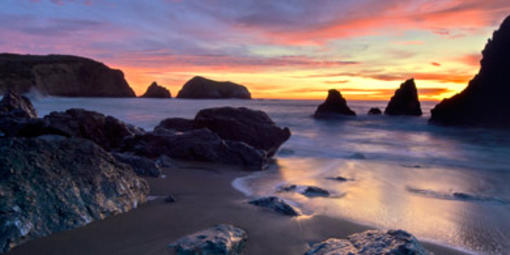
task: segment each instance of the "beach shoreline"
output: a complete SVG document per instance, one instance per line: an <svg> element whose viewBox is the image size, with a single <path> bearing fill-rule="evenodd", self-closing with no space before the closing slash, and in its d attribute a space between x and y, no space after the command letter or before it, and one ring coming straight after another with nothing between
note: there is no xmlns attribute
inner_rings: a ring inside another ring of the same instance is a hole
<svg viewBox="0 0 510 255"><path fill-rule="evenodd" d="M208 164L194 164L188 163L177 168L164 170L164 178L147 178L151 188L150 201L127 213L111 217L101 221L94 222L84 227L57 233L44 238L33 240L14 248L9 254L174 254L166 245L181 237L212 226L223 223L232 224L246 230L248 234L248 241L244 254L304 254L311 243L318 242L331 237L344 238L351 234L367 230L372 228L344 220L318 215L293 218L280 215L266 209L258 208L248 204L248 198L231 185L235 178L247 175L251 173L231 167ZM436 254L467 254L460 251L428 242L422 242L425 247ZM164 201L169 194L176 198L176 202L168 203Z"/></svg>

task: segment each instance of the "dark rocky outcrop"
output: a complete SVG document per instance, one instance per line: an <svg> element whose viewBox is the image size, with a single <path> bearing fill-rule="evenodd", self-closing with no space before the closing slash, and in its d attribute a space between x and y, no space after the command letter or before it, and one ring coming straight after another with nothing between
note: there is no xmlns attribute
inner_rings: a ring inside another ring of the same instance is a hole
<svg viewBox="0 0 510 255"><path fill-rule="evenodd" d="M373 107L375 108L370 108L369 112L368 110L368 115L381 115L382 113L382 112L379 108Z"/></svg>
<svg viewBox="0 0 510 255"><path fill-rule="evenodd" d="M280 214L282 214L288 216L298 216L300 215L299 210L290 205L282 199L278 197L272 196L268 197L264 197L257 199L249 201L249 204L270 209Z"/></svg>
<svg viewBox="0 0 510 255"><path fill-rule="evenodd" d="M315 186L300 186L293 184L284 186L278 188L278 191L283 192L297 192L305 196L313 198L314 197L327 197L331 196L329 191L319 187Z"/></svg>
<svg viewBox="0 0 510 255"><path fill-rule="evenodd" d="M9 88L19 93L27 93L34 89L43 94L58 96L77 97L135 97L135 94L126 81L123 74L120 70L111 69L105 65L90 59L75 56L55 55L40 56L34 55L0 54L0 92L6 92Z"/></svg>
<svg viewBox="0 0 510 255"><path fill-rule="evenodd" d="M346 239L340 239L332 238L316 244L311 247L304 255L321 255L344 254L361 255L382 254L395 255L402 254L425 255L432 254L423 247L414 236L402 230L390 230L386 232L378 230L371 230L351 235Z"/></svg>
<svg viewBox="0 0 510 255"><path fill-rule="evenodd" d="M112 155L120 162L130 165L138 176L160 177L161 173L161 168L159 164L155 161L147 158L134 155L127 153L123 153L113 152Z"/></svg>
<svg viewBox="0 0 510 255"><path fill-rule="evenodd" d="M0 117L12 117L16 118L20 117L23 118L37 118L37 113L29 99L23 96L18 95L17 93L12 90L8 90L3 96L2 100L0 102Z"/></svg>
<svg viewBox="0 0 510 255"><path fill-rule="evenodd" d="M147 89L147 91L140 97L147 98L171 98L171 94L169 90L164 87L159 85L155 82L153 82Z"/></svg>
<svg viewBox="0 0 510 255"><path fill-rule="evenodd" d="M460 93L448 99L445 99L432 109L430 122L447 125L481 126L490 127L510 127L510 101L508 98L510 94L510 74L509 70L510 62L510 16L504 20L499 30L495 31L491 40L489 40L482 52L481 68L478 74L470 81L468 86Z"/></svg>
<svg viewBox="0 0 510 255"><path fill-rule="evenodd" d="M394 95L391 99L386 108L384 113L387 115L399 115L420 116L422 115L421 106L418 97L418 92L415 84L414 79L410 79L401 84L400 88L396 90Z"/></svg>
<svg viewBox="0 0 510 255"><path fill-rule="evenodd" d="M196 127L193 120L181 118L169 118L162 120L155 128L155 130L159 130L164 129L177 131L182 132L191 130L196 129Z"/></svg>
<svg viewBox="0 0 510 255"><path fill-rule="evenodd" d="M171 244L169 244L169 248L172 248L177 255L189 255L193 254L214 255L241 255L248 239L246 231L234 226L226 224L222 224L211 228L203 230L182 238Z"/></svg>
<svg viewBox="0 0 510 255"><path fill-rule="evenodd" d="M152 132L132 137L126 139L121 147L120 151L131 152L137 155L154 159L163 155L176 159L206 162L212 162L244 166L251 169L255 169L259 170L264 168L268 159L266 153L242 142L223 140L219 136L208 129L198 129L190 131L176 133L170 132Z"/></svg>
<svg viewBox="0 0 510 255"><path fill-rule="evenodd" d="M315 118L333 118L344 115L350 116L354 116L357 114L349 108L345 99L344 99L339 91L332 89L328 91L328 96L326 100L323 104L319 105L314 115Z"/></svg>
<svg viewBox="0 0 510 255"><path fill-rule="evenodd" d="M87 140L76 138L66 138L58 136L42 136L37 138L0 138L0 227L0 252L4 252L15 246L31 239L42 237L52 233L82 226L95 220L99 220L108 216L129 211L146 200L146 196L149 191L149 186L144 180L136 176L132 169L127 165L117 162L111 155L95 144Z"/></svg>
<svg viewBox="0 0 510 255"><path fill-rule="evenodd" d="M273 122L265 112L254 110L246 108L220 107L218 108L212 108L199 111L194 120L195 126L201 128L207 128L219 135L222 139L243 142L257 149L264 150L269 157L273 156L281 145L290 138L291 134L289 128L280 128Z"/></svg>
<svg viewBox="0 0 510 255"><path fill-rule="evenodd" d="M221 82L215 81L198 76L197 76L186 82L178 94L176 98L201 99L211 99L230 98L251 99L251 95L246 87L235 83L229 82Z"/></svg>

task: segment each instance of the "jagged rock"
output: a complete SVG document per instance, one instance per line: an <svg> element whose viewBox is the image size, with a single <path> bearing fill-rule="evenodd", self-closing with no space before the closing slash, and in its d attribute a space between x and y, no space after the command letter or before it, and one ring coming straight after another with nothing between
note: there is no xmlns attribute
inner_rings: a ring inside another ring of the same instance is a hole
<svg viewBox="0 0 510 255"><path fill-rule="evenodd" d="M396 90L394 96L392 97L385 110L385 114L390 115L402 115L421 116L422 114L420 103L418 98L418 94L414 79L410 79L401 84L400 88Z"/></svg>
<svg viewBox="0 0 510 255"><path fill-rule="evenodd" d="M350 116L354 116L357 114L349 108L345 99L344 99L339 91L332 89L328 91L328 96L326 100L323 104L319 105L314 115L315 118L333 118L344 115Z"/></svg>
<svg viewBox="0 0 510 255"><path fill-rule="evenodd" d="M0 252L5 252L13 247L31 239L43 237L52 233L82 226L96 220L103 219L108 216L129 211L146 200L146 196L149 191L149 186L144 180L136 176L131 167L116 161L111 155L95 144L87 140L76 138L66 138L58 136L43 136L36 138L0 138L0 202Z"/></svg>
<svg viewBox="0 0 510 255"><path fill-rule="evenodd" d="M221 224L211 228L203 230L182 238L171 244L168 246L173 249L177 255L230 255L237 255L241 254L246 244L248 237L246 231L234 226L225 224Z"/></svg>
<svg viewBox="0 0 510 255"><path fill-rule="evenodd" d="M326 190L319 187L311 186L307 186L303 192L301 193L304 195L308 197L329 197L330 195L329 191Z"/></svg>
<svg viewBox="0 0 510 255"><path fill-rule="evenodd" d="M510 61L510 15L504 21L498 30L494 32L492 39L488 41L482 53L481 68L478 74L470 81L468 86L460 93L448 99L445 99L431 110L431 122L440 124L449 125L481 126L492 127L510 127L510 100L507 99L510 92L510 75L509 71Z"/></svg>
<svg viewBox="0 0 510 255"><path fill-rule="evenodd" d="M264 150L270 158L272 157L283 143L290 138L291 134L289 128L280 128L273 122L265 112L254 110L246 108L221 107L217 108L212 108L199 111L195 118L194 123L196 127L203 128L208 128L217 134L222 138L226 140L238 141L243 142L257 149Z"/></svg>
<svg viewBox="0 0 510 255"><path fill-rule="evenodd" d="M224 141L218 135L207 129L198 129L179 133L159 133L151 132L143 135L139 135L125 139L120 151L132 152L140 156L144 156L150 158L156 158L165 155L171 158L177 159L197 161L222 163L226 164L239 165L254 169L263 169L267 162L267 155L262 151L254 148L242 142L230 141Z"/></svg>
<svg viewBox="0 0 510 255"><path fill-rule="evenodd" d="M90 59L75 56L53 55L42 56L34 55L0 54L0 92L4 92L9 88L19 93L27 93L34 89L43 94L58 96L81 97L135 97L135 94L126 81L122 72L118 70L111 69L105 65Z"/></svg>
<svg viewBox="0 0 510 255"><path fill-rule="evenodd" d="M311 247L304 255L370 255L377 254L398 255L402 254L425 255L432 254L422 246L414 236L402 230L390 230L386 232L378 230L371 230L351 235L346 239L340 239L332 238L316 244Z"/></svg>
<svg viewBox="0 0 510 255"><path fill-rule="evenodd" d="M143 157L138 156L127 153L121 153L115 152L111 154L120 162L130 165L138 176L141 176L159 177L161 174L161 169L159 165L156 161Z"/></svg>
<svg viewBox="0 0 510 255"><path fill-rule="evenodd" d="M271 196L269 197L265 197L249 201L249 204L270 209L280 214L282 214L288 216L298 216L300 215L299 210L290 205L282 199L278 197Z"/></svg>
<svg viewBox="0 0 510 255"><path fill-rule="evenodd" d="M382 112L379 108L373 107L375 108L371 108L368 112L369 115L381 115L382 113Z"/></svg>
<svg viewBox="0 0 510 255"><path fill-rule="evenodd" d="M18 95L14 90L8 90L3 96L2 100L0 102L0 118L6 117L23 118L37 118L37 113L29 99L23 96Z"/></svg>
<svg viewBox="0 0 510 255"><path fill-rule="evenodd" d="M107 150L119 147L124 139L131 136L143 134L143 130L125 123L113 117L104 115L99 113L82 109L70 109L63 112L53 112L43 118L47 121L50 129L54 130L58 130L60 134L71 137L79 137L88 139L93 141Z"/></svg>
<svg viewBox="0 0 510 255"><path fill-rule="evenodd" d="M181 132L196 129L194 122L194 120L187 119L181 118L169 118L162 120L155 128L155 130L165 129L178 131Z"/></svg>
<svg viewBox="0 0 510 255"><path fill-rule="evenodd" d="M187 82L178 93L177 98L204 99L234 98L247 99L251 99L251 95L246 87L235 83L229 82L221 82L215 81L198 76L196 76Z"/></svg>
<svg viewBox="0 0 510 255"><path fill-rule="evenodd" d="M153 82L147 89L147 91L140 97L147 98L171 98L171 94L169 90L164 87L159 85L155 82Z"/></svg>

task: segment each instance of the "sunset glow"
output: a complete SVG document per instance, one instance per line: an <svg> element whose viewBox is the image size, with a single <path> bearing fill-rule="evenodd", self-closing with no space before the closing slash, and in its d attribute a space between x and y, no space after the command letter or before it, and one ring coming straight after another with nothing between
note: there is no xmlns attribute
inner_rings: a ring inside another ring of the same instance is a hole
<svg viewBox="0 0 510 255"><path fill-rule="evenodd" d="M300 1L170 0L138 1L131 0L3 0L0 9L0 51L27 54L73 54L91 58L123 71L130 85L139 96L153 80L170 89L174 96L187 80L196 75L218 80L229 80L248 86L254 98L324 99L327 89L338 88L347 99L372 100L387 100L404 80L415 77L421 100L438 100L452 95L463 89L479 68L480 51L498 25L510 12L510 1L504 0L384 1L327 1Z"/></svg>

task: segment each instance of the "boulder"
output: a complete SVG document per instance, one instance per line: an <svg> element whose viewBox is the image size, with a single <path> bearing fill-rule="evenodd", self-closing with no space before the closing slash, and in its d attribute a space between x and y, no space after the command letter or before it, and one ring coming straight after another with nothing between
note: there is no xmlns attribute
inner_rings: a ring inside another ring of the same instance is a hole
<svg viewBox="0 0 510 255"><path fill-rule="evenodd" d="M221 224L211 228L200 231L182 238L173 243L169 244L169 248L173 249L177 255L190 255L194 254L207 255L238 255L242 253L248 238L246 231L234 226L225 224Z"/></svg>
<svg viewBox="0 0 510 255"><path fill-rule="evenodd" d="M215 81L198 76L196 76L184 84L184 85L177 95L177 98L199 99L213 99L230 98L251 99L251 95L246 87L232 82L221 82Z"/></svg>
<svg viewBox="0 0 510 255"><path fill-rule="evenodd" d="M396 90L394 95L391 99L386 108L384 113L387 115L400 115L421 116L422 114L420 103L418 98L418 94L414 79L410 79L401 84L400 88Z"/></svg>
<svg viewBox="0 0 510 255"><path fill-rule="evenodd" d="M398 255L402 254L425 255L432 254L423 247L414 236L402 230L390 230L386 232L378 230L371 230L351 235L346 239L340 239L332 238L316 244L311 247L304 255L331 255L335 254L356 255L368 255L377 254Z"/></svg>
<svg viewBox="0 0 510 255"><path fill-rule="evenodd" d="M111 69L105 65L90 59L75 56L53 55L42 56L34 55L0 54L0 92L5 92L9 88L21 94L36 90L43 94L57 96L80 97L135 97L135 94L126 81L123 74L120 70Z"/></svg>
<svg viewBox="0 0 510 255"><path fill-rule="evenodd" d="M498 30L494 32L493 37L487 43L482 53L481 67L479 73L471 80L466 88L460 93L450 98L445 99L432 109L430 122L434 123L448 125L477 126L505 128L510 127L510 100L507 99L510 92L510 74L509 70L510 62L510 15L504 21Z"/></svg>
<svg viewBox="0 0 510 255"><path fill-rule="evenodd" d="M164 87L159 85L155 82L153 82L147 89L147 91L140 97L147 98L171 98L171 94L169 90Z"/></svg>
<svg viewBox="0 0 510 255"><path fill-rule="evenodd" d="M330 196L330 192L322 188L314 186L307 186L302 193L304 195L308 197L328 197Z"/></svg>
<svg viewBox="0 0 510 255"><path fill-rule="evenodd" d="M119 163L108 153L91 141L77 138L66 138L59 136L42 136L37 138L0 138L0 198L0 252L5 252L13 247L31 239L38 238L57 232L83 226L95 220L99 220L109 216L129 211L145 201L150 188L144 179L139 178L129 166Z"/></svg>
<svg viewBox="0 0 510 255"><path fill-rule="evenodd" d="M271 120L267 114L261 111L248 109L249 108L218 107L220 108L212 108L199 111L195 118L194 123L196 127L203 128L207 128L211 130L223 139L227 140L243 142L257 149L264 150L270 158L272 157L283 143L290 138L291 134L289 128L280 128Z"/></svg>
<svg viewBox="0 0 510 255"><path fill-rule="evenodd" d="M176 159L206 162L212 162L244 166L250 169L255 169L259 170L264 168L267 162L267 156L264 152L244 143L235 141L226 141L220 138L219 136L208 129L197 129L191 131L176 133L170 133L152 132L128 138L125 140L120 150L126 152L131 152L137 155L155 159L163 155Z"/></svg>
<svg viewBox="0 0 510 255"><path fill-rule="evenodd" d="M382 113L382 112L379 108L373 107L375 108L370 108L369 112L368 110L368 115L381 115Z"/></svg>
<svg viewBox="0 0 510 255"><path fill-rule="evenodd" d="M194 120L187 119L181 118L169 118L162 120L155 128L155 130L159 130L164 129L177 131L181 132L196 129L194 122Z"/></svg>
<svg viewBox="0 0 510 255"><path fill-rule="evenodd" d="M249 201L249 204L270 209L280 214L288 216L298 216L300 215L299 210L290 205L282 199L278 197L272 196L268 197L264 197L257 199Z"/></svg>
<svg viewBox="0 0 510 255"><path fill-rule="evenodd" d="M70 109L63 112L53 112L43 118L48 122L48 127L52 130L58 130L60 134L71 137L79 137L88 139L93 141L107 150L119 147L124 139L131 136L143 134L143 130L125 123L113 117L104 115L100 113L95 112L82 109Z"/></svg>
<svg viewBox="0 0 510 255"><path fill-rule="evenodd" d="M3 96L2 100L0 102L0 118L6 117L23 118L37 118L37 113L29 99L23 96L18 95L14 90L8 90Z"/></svg>
<svg viewBox="0 0 510 255"><path fill-rule="evenodd" d="M123 153L113 152L112 155L120 162L130 165L133 169L137 175L141 176L158 177L161 175L161 169L157 161L152 160L147 158L134 155L127 153Z"/></svg>
<svg viewBox="0 0 510 255"><path fill-rule="evenodd" d="M357 114L349 108L346 101L338 90L332 89L328 91L328 96L326 100L323 104L319 105L314 115L315 118L333 118L345 115L350 116L354 116Z"/></svg>

